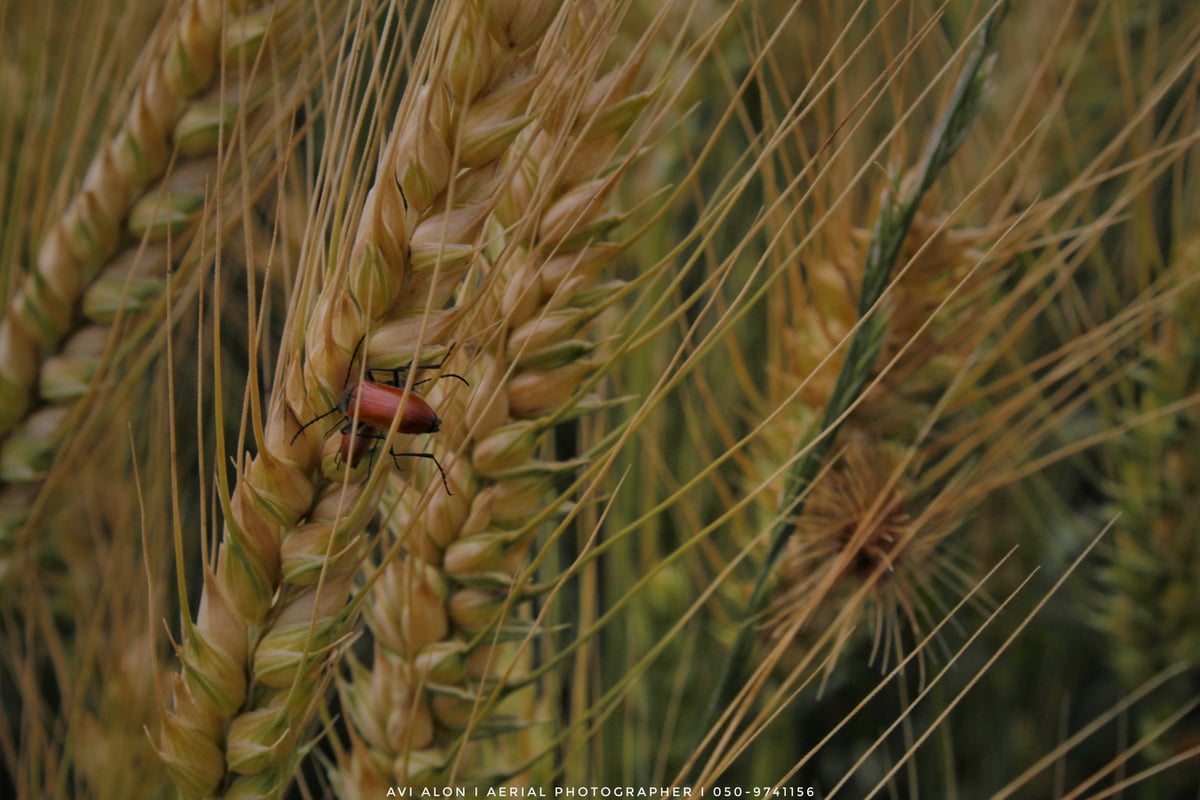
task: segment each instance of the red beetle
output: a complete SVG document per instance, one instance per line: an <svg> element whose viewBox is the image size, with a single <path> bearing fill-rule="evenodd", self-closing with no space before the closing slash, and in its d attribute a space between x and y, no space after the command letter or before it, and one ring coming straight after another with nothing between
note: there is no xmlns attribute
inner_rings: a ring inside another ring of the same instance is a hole
<svg viewBox="0 0 1200 800"><path fill-rule="evenodd" d="M391 427L393 419L399 414L398 431L407 434L432 434L440 430L441 421L435 411L424 399L400 385L392 385L368 381L364 381L348 387L338 407L347 418L386 431Z"/></svg>
<svg viewBox="0 0 1200 800"><path fill-rule="evenodd" d="M441 420L430 404L410 389L405 390L403 383L409 366L385 370L367 370L367 378L373 378L375 372L385 372L391 376L391 384L368 379L348 386L338 405L304 424L292 438L292 442L308 427L333 413L340 412L345 420L338 452L338 459L356 468L363 455L372 449L371 440L383 440L397 417L397 432L416 435L437 433L441 426ZM432 453L397 452L389 447L389 453L398 466L398 458L404 456L431 459L438 469L447 493L452 495L443 468ZM461 376L451 373L446 376L467 382ZM430 369L441 367L440 363L417 369Z"/></svg>
<svg viewBox="0 0 1200 800"><path fill-rule="evenodd" d="M357 467L363 455L371 450L373 440L386 439L384 432L389 429L396 414L400 413L397 432L416 435L437 433L441 426L441 419L425 400L411 391L406 392L401 388L386 384L365 381L348 388L339 407L349 420L342 429L338 453L339 460L349 464L351 468ZM443 469L432 453L398 453L389 448L389 453L395 462L400 456L428 458L437 466L447 492L451 494ZM351 423L357 416L358 424L352 430Z"/></svg>

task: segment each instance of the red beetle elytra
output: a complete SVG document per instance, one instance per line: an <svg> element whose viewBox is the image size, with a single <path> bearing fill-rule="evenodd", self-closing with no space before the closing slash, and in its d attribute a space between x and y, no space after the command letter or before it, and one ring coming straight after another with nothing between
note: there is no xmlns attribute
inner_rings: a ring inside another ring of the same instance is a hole
<svg viewBox="0 0 1200 800"><path fill-rule="evenodd" d="M341 428L342 437L339 444L338 458L352 467L357 467L363 455L371 449L373 440L383 440L397 417L397 432L415 435L436 433L441 428L441 420L430 404L410 389L404 389L405 378L411 366L386 369L366 369L366 380L349 385L337 405L304 424L292 438L293 442L305 429L322 419L340 411L346 423ZM443 468L432 453L403 452L399 453L389 447L389 453L397 464L400 457L428 458L433 461L438 470L447 493L452 495ZM387 373L391 380L385 383L374 380L376 373ZM416 369L437 369L445 362L436 364L416 367ZM456 374L449 373L443 377L454 377L466 383L465 379ZM426 383L428 379L414 384Z"/></svg>
<svg viewBox="0 0 1200 800"><path fill-rule="evenodd" d="M347 417L378 429L387 430L399 413L398 431L407 434L435 434L440 428L442 422L432 407L413 391L404 389L402 384L394 385L369 381L363 381L348 388L339 407Z"/></svg>

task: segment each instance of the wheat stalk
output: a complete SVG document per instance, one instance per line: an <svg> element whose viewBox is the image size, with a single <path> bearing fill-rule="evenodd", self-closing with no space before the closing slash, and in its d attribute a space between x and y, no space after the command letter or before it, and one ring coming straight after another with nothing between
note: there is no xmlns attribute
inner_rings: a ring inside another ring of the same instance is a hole
<svg viewBox="0 0 1200 800"><path fill-rule="evenodd" d="M928 141L919 168L897 196L885 194L876 219L858 298L858 316L863 320L851 339L843 363L824 412L823 437L810 446L792 471L790 492L783 502L784 519L778 527L747 606L746 620L731 650L710 717L732 698L749 642L749 620L758 614L766 600L766 579L777 562L803 508L805 492L817 474L823 458L832 445L833 434L846 412L866 387L878 358L887 323L874 309L885 288L922 199L956 150L979 110L986 73L982 68L1007 5L1002 3L992 11L964 68L950 105Z"/></svg>

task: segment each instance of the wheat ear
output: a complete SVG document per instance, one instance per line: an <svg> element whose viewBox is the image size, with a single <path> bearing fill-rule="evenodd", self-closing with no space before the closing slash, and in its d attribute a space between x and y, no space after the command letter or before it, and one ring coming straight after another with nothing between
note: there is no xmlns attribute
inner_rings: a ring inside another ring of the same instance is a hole
<svg viewBox="0 0 1200 800"><path fill-rule="evenodd" d="M520 4L454 2L437 5L417 61L423 73L406 92L349 247L328 276L306 267L289 323L294 348L304 356L289 359L271 401L256 456L242 467L225 510L226 526L213 569L207 572L197 621L185 624L172 710L166 711L158 748L181 789L190 795L258 796L278 793L291 778L307 720L321 696L321 671L349 629L351 614L346 605L364 527L377 500L379 482L350 481L341 469L325 476L320 464L338 445L317 426L302 426L339 402L357 351L372 368L415 359L424 342L447 342L455 315L437 311L458 285L477 253L476 238L493 200L488 192L455 192L456 186L486 185L494 162L521 129L530 92L529 58L556 8L548 3L539 16ZM303 298L316 296L310 311Z"/></svg>
<svg viewBox="0 0 1200 800"><path fill-rule="evenodd" d="M1129 406L1120 406L1121 422L1134 428L1110 446L1113 474L1108 490L1118 514L1116 530L1107 545L1101 579L1092 599L1095 628L1111 643L1107 651L1116 675L1131 692L1178 665L1193 662L1197 651L1197 587L1194 577L1200 569L1200 549L1194 521L1200 504L1200 469L1196 445L1200 423L1196 403L1200 380L1200 323L1194 314L1200 295L1196 282L1200 243L1194 238L1180 246L1168 276L1178 291L1150 341L1141 347L1146 362L1135 374L1138 398ZM1195 678L1172 681L1149 702L1133 710L1137 732L1147 733L1192 699ZM1196 736L1197 724L1185 721L1164 740L1151 745L1151 752L1160 758L1181 750Z"/></svg>
<svg viewBox="0 0 1200 800"><path fill-rule="evenodd" d="M116 134L103 145L89 166L81 188L40 243L35 267L15 294L0 327L0 430L5 433L26 416L41 361L69 330L73 310L98 269L117 247L120 231L133 203L168 164L174 129L189 100L211 85L217 74L222 26L226 11L243 5L225 0L190 0L180 11L177 25L169 31L165 54L151 65L134 96L128 115Z"/></svg>
<svg viewBox="0 0 1200 800"><path fill-rule="evenodd" d="M887 320L876 308L891 280L891 275L924 197L953 156L981 109L987 73L986 58L994 46L996 32L1008 6L1002 0L985 22L964 65L948 107L929 136L921 160L910 179L882 196L864 263L856 313L861 322L849 340L844 359L822 415L821 436L808 445L793 466L768 553L761 564L739 631L726 659L720 682L707 716L711 724L721 709L733 700L747 666L755 619L770 599L769 580L803 512L808 491L832 446L833 438L848 412L867 388L877 364L887 328Z"/></svg>
<svg viewBox="0 0 1200 800"><path fill-rule="evenodd" d="M270 36L288 20L281 5L246 9L242 3L191 2L182 7L175 25L165 29L165 55L150 63L118 133L104 143L90 165L81 188L42 240L35 267L12 297L0 326L0 451L0 506L7 510L0 522L0 558L17 548L20 531L32 537L35 531L25 525L41 484L74 425L77 401L89 391L113 345L112 325L158 303L175 253L184 252L218 179L217 137L229 138L234 121L264 101L268 68L262 64L256 81L249 76ZM231 74L222 86L213 87L222 67ZM128 355L134 348L126 344L110 355Z"/></svg>
<svg viewBox="0 0 1200 800"><path fill-rule="evenodd" d="M515 591L556 476L575 470L578 464L535 459L542 436L558 422L589 407L581 391L599 367L588 326L621 282L598 282L619 246L606 237L619 218L607 201L626 165L617 146L650 97L632 90L641 60L635 56L597 80L583 78L597 73L620 16L615 2L572 3L562 33L540 55L547 75L530 111L535 120L508 155L516 177L496 210L496 238L481 295L462 300L477 313L469 318L474 335L450 363L471 378L469 391L442 381L428 395L448 410L445 434L432 447L446 466L454 495L439 493L430 498L399 489L389 523L407 551L385 565L371 595L367 621L376 643L371 668L355 667L342 689L344 704L355 731L332 780L342 797L370 797L392 783L424 785L450 781L493 782L510 776L536 755L510 736L507 750L494 738L529 727L527 700L489 710L495 699L516 689L524 677L518 642L529 630L526 620L500 621L499 614ZM493 747L468 759L461 738L492 738Z"/></svg>

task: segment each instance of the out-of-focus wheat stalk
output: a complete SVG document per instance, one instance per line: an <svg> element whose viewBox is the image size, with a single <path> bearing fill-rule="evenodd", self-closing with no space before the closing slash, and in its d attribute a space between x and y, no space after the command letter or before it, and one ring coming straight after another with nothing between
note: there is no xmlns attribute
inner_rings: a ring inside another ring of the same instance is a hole
<svg viewBox="0 0 1200 800"><path fill-rule="evenodd" d="M746 621L733 644L715 700L714 710L732 702L749 655L750 625L768 600L768 579L800 523L807 495L847 413L854 408L870 384L888 332L888 319L878 309L925 195L949 163L981 108L986 72L983 67L995 43L996 31L1007 10L1007 3L994 6L965 62L951 99L922 150L922 158L912 174L881 197L858 283L855 322L843 335L847 341L844 356L825 403L819 434L808 443L790 470L789 485L781 502L780 519L746 609ZM884 571L909 542L896 519L854 523L843 551L833 559L834 573L824 577L815 592L824 592L837 573L853 567L857 553L876 551L867 570L871 575ZM892 498L894 477L872 484L878 497L867 501L866 515L888 517L899 513Z"/></svg>
<svg viewBox="0 0 1200 800"><path fill-rule="evenodd" d="M278 48L303 39L293 5L190 2L146 46L143 74L131 97L129 111L114 133L102 142L77 191L34 248L36 264L13 294L0 326L0 379L4 421L0 427L0 508L4 508L1 552L36 547L53 525L29 516L38 506L39 491L62 445L79 428L89 408L76 406L101 381L113 383L113 363L145 356L136 326L141 311L163 312L160 299L173 270L178 286L184 286L209 243L201 243L189 255L189 247L208 206L225 180L231 187L252 183L266 172L261 151L272 144L282 115L286 118L297 101L296 91L281 80ZM240 200L215 217L214 227L244 213ZM240 142L240 158L218 161L218 145L232 153L232 141ZM21 553L3 555L6 573ZM293 67L288 82L301 86ZM252 170L239 181L237 171Z"/></svg>
<svg viewBox="0 0 1200 800"><path fill-rule="evenodd" d="M858 406L856 424L913 437L920 450L881 448L850 441L834 449L840 458L817 477L810 500L830 516L808 521L829 533L824 543L838 545L825 573L863 589L848 606L805 582L792 597L810 614L830 613L814 621L813 633L825 646L840 641L825 623L836 616L834 631L879 630L878 619L862 615L872 607L871 593L907 586L909 619L885 627L889 640L860 636L875 647L894 647L921 659L929 642L912 641L907 634L937 629L938 614L985 573L971 566L971 553L989 552L988 521L968 513L995 493L1121 433L1118 427L1069 444L1063 431L1104 395L1106 385L1122 378L1124 366L1107 371L1109 354L1130 345L1138 327L1160 315L1168 298L1158 291L1122 298L1123 313L1103 322L1094 319L1061 349L1039 354L1035 363L1024 363L1013 348L1045 333L1040 315L1059 300L1070 305L1075 279L1100 252L1102 238L1123 230L1123 216L1153 183L1180 166L1196 134L1185 122L1171 127L1156 146L1130 162L1122 161L1138 139L1138 127L1163 109L1162 97L1194 59L1194 38L1183 36L1182 56L1168 63L1091 161L1077 164L1071 179L1037 203L1028 189L1030 156L1021 157L1036 139L1032 134L1017 151L988 150L982 160L973 144L963 163L984 197L1003 196L1005 204L991 206L992 226L962 231L963 241L993 241L970 254L973 263L986 259L969 282L962 282L961 268L935 279L945 264L938 252L955 252L955 231L925 219L919 241L928 237L927 247L902 263L911 264L912 296L899 278L879 316L900 323L879 364L884 373ZM745 491L774 496L781 471L796 460L785 457L788 425L808 430L797 439L804 443L822 429L811 410L799 411L801 396L827 396L837 367L816 363L827 354L838 364L855 320L855 276L844 267L862 253L847 219L863 222L862 186L879 185L863 178L875 157L851 154L838 159L841 137L808 137L787 111L778 123L801 143L794 163L770 166L781 199L767 208L788 222L771 243L790 291L772 292L765 301L779 310L769 321L765 344L755 339L752 315L744 350L731 345L729 361L714 361L706 384L697 377L697 397L681 439L702 453L697 471L710 474L721 522L754 554L749 536L771 522L739 511ZM772 754L790 749L766 732L770 724L807 726L799 711L779 719L822 667L834 686L844 685L846 666L823 651L776 688L773 680L796 665L784 649L763 647L752 660L757 682L745 693L746 707L764 708L730 746L732 753L762 753L754 762L769 765ZM901 577L898 548L877 550L871 559L852 542L873 543L872 533L920 544L923 527L935 541L963 525L983 530L962 547L962 556L944 560L937 548L932 563L915 549ZM655 586L678 592L683 566L707 574L738 569L705 549L716 538L706 528L694 558L684 553L696 540L686 540L633 566L672 560ZM696 487L670 456L655 453L649 436L647 452L664 481L678 480L677 511L668 518L677 531L706 517L678 498ZM756 368L762 349L796 347L776 331L814 345L817 359L773 361L779 371L763 374ZM748 399L751 434L741 441L730 433L746 426L722 403L731 396ZM830 123L853 133L860 105L836 107ZM1061 252L1047 246L1061 225L1076 232ZM722 596L733 607L744 600L745 582L734 582ZM764 71L761 80L768 90L789 80L793 73ZM906 92L916 93L925 83L895 87L897 109L907 111ZM1087 209L1101 181L1111 181L1100 212ZM817 296L826 306L798 319L796 309ZM692 691L704 692L703 675L681 663L680 672L693 675ZM996 134L1005 142L1021 141L1014 118L1013 129ZM759 436L762 444L742 461L738 451ZM743 483L721 477L722 472L754 476ZM645 706L632 698L627 704L633 719ZM879 72L845 72L848 83ZM837 65L849 60L835 47L828 54ZM649 616L658 604L649 598L641 606ZM893 149L904 151L901 126ZM685 650L683 638L663 650ZM874 566L861 574L854 569L865 561ZM729 759L713 770L737 769ZM861 92L848 91L839 97L861 98ZM720 619L727 610L718 605L712 613ZM613 666L624 686L628 674ZM915 486L911 480L914 468L922 478ZM813 769L814 759L805 757L806 771ZM1047 55L1041 74L1052 71ZM987 177L999 166L1003 178ZM764 25L763 41L775 29ZM818 52L810 60L824 67ZM902 47L882 48L908 55ZM771 156L784 162L790 152ZM696 627L705 631L700 612Z"/></svg>
<svg viewBox="0 0 1200 800"><path fill-rule="evenodd" d="M1197 346L1197 249L1194 242L1183 241L1163 277L1174 290L1164 318L1143 350L1144 364L1130 379L1136 389L1135 402L1118 406L1120 416L1112 423L1132 428L1126 436L1110 444L1114 476L1109 490L1120 515L1116 530L1105 551L1105 564L1094 600L1096 628L1111 641L1111 662L1124 686L1133 692L1162 673L1193 665L1200 652L1200 622L1197 618L1194 577L1200 567L1200 538L1193 523L1197 518L1196 432L1198 403ZM1181 709L1196 705L1197 682L1194 671L1175 681L1136 711L1136 734L1149 736ZM1160 759L1188 749L1198 741L1195 714L1188 714L1171 734L1154 736L1153 751ZM1183 792L1188 781L1180 775L1175 786Z"/></svg>
<svg viewBox="0 0 1200 800"><path fill-rule="evenodd" d="M260 225L251 212L270 169L262 155L268 147L284 153L291 146L287 126L304 87L295 59L281 54L309 35L290 4L189 3L169 8L145 46L127 103L116 103L113 132L103 135L78 193L67 197L65 212L49 211L48 234L29 243L37 264L15 292L4 320L11 348L26 348L38 384L33 415L17 423L3 444L5 619L11 641L26 640L7 665L22 687L18 709L23 733L20 739L21 791L32 796L54 796L70 788L94 798L165 792L165 774L144 744L144 727L156 720L154 640L145 624L163 597L161 583L145 591L138 530L146 524L162 527L167 519L163 506L139 507L137 491L113 492L116 476L129 476L129 485L155 493L166 492L167 452L158 439L136 446L122 417L140 404L139 431L165 430L161 406L136 400L164 387L156 382L157 333L176 322L166 312L170 302L196 293L210 251L230 249L222 236L241 219L244 229ZM133 36L135 14L116 15L109 6L52 21L47 28L103 31L112 24ZM55 107L58 124L86 131L99 108L68 109L62 94L54 104L35 105L35 114ZM144 556L156 572L163 570L163 542L155 541ZM23 145L32 160L41 145L32 119ZM77 152L65 161L59 191L70 188ZM138 487L129 451L152 478ZM59 155L49 139L38 156L49 166ZM87 746L100 738L110 743L109 750ZM30 339L33 314L43 327Z"/></svg>

